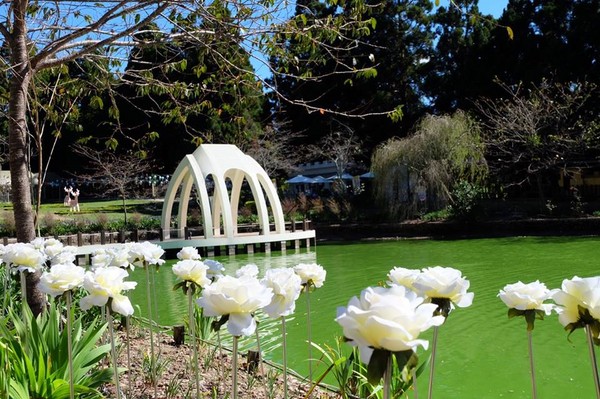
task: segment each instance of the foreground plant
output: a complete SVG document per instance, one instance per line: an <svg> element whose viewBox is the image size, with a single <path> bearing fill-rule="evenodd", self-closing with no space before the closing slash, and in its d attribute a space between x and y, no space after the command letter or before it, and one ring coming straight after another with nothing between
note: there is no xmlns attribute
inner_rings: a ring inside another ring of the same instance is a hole
<svg viewBox="0 0 600 399"><path fill-rule="evenodd" d="M74 385L73 370L72 347L72 320L73 314L72 303L72 291L82 286L86 270L71 263L69 264L55 264L49 271L44 273L40 278L39 287L42 292L55 297L61 295L65 298L67 311L67 342L69 373L70 399L74 399Z"/></svg>
<svg viewBox="0 0 600 399"><path fill-rule="evenodd" d="M172 271L181 281L172 288L175 290L181 288L188 300L188 315L193 355L192 361L195 375L196 394L199 398L200 394L198 363L198 353L195 329L196 324L194 315L193 300L195 293L212 282L207 277L207 272L208 268L204 263L199 260L199 255L190 249L192 247L185 247L177 254L178 258L183 259L173 265Z"/></svg>
<svg viewBox="0 0 600 399"><path fill-rule="evenodd" d="M195 302L202 308L205 315L210 316L221 316L214 326L217 331L222 325L227 324L227 329L233 337L233 352L232 357L233 379L233 399L238 399L237 382L237 369L238 341L239 337L253 335L256 329L256 322L253 316L254 312L264 307L270 303L273 295L272 289L264 286L257 278L244 274L239 277L225 276L218 279L204 289L201 297Z"/></svg>
<svg viewBox="0 0 600 399"><path fill-rule="evenodd" d="M509 318L520 316L524 316L527 326L528 346L528 350L530 362L530 368L532 387L532 397L537 399L537 391L535 373L532 338L532 334L534 327L535 318L542 320L545 315L549 315L556 305L543 303L547 300L551 298L555 291L550 291L544 284L537 281L526 284L519 282L507 285L499 292L498 297L509 307L508 314Z"/></svg>
<svg viewBox="0 0 600 399"><path fill-rule="evenodd" d="M307 264L302 263L297 265L293 268L296 274L300 276L304 292L306 293L307 303L307 327L308 349L309 380L312 382L313 378L312 369L312 347L310 311L310 294L311 290L322 287L326 278L326 272L323 267L315 263Z"/></svg>
<svg viewBox="0 0 600 399"><path fill-rule="evenodd" d="M424 299L413 292L402 286L395 285L389 288L381 287L369 287L362 291L360 297L352 297L347 306L338 308L336 320L343 328L344 335L350 344L358 347L361 361L367 365L367 373L368 381L374 385L378 384L383 376L384 382L384 399L391 399L392 356L396 359L398 368L402 370L406 367L410 369L416 366L417 362L416 350L419 345L426 349L429 341L418 338L420 333L432 327L439 326L444 322L445 318L440 315L434 315L438 306L432 303L424 303Z"/></svg>
<svg viewBox="0 0 600 399"><path fill-rule="evenodd" d="M465 278L459 270L449 267L436 266L422 269L412 284L412 288L427 301L437 305L436 315L440 315L447 318L455 306L462 307L466 307L471 306L473 300L474 294L467 292L470 286L470 282ZM434 327L431 357L430 362L430 372L428 388L428 398L432 399L433 383L438 335L438 326Z"/></svg>
<svg viewBox="0 0 600 399"><path fill-rule="evenodd" d="M600 292L600 277L581 278L576 276L570 280L566 279L562 282L561 289L554 293L552 297L558 306L559 321L571 335L576 329L583 328L586 333L589 354L592 366L593 376L596 394L596 398L600 399L600 381L598 373L598 368L594 345L600 345L600 303L597 296Z"/></svg>

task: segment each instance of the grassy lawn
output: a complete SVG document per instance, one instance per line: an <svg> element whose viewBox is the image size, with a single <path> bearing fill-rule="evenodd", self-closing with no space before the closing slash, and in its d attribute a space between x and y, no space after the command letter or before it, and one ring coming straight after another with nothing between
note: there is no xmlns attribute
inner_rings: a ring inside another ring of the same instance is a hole
<svg viewBox="0 0 600 399"><path fill-rule="evenodd" d="M122 200L106 200L90 201L84 200L80 202L80 213L74 213L70 212L68 207L64 206L62 202L41 204L41 218L48 214L54 214L59 218L95 220L98 214L104 214L111 220L123 220L123 215ZM128 217L135 213L150 217L159 218L162 211L162 201L147 199L132 199L126 201ZM5 211L12 211L12 203L1 203L1 209Z"/></svg>

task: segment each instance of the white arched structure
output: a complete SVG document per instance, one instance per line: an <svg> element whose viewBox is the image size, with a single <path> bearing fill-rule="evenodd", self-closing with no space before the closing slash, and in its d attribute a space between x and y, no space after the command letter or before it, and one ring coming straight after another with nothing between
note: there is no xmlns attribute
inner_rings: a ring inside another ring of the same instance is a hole
<svg viewBox="0 0 600 399"><path fill-rule="evenodd" d="M161 221L164 241L171 239L173 228L171 224L174 206L179 192L178 207L174 229L178 238L182 240L187 223L188 206L194 185L200 203L204 236L193 240L204 240L204 242L192 245L205 246L231 245L250 243L284 241L296 238L315 238L314 229L309 237L305 237L307 232L301 237L294 237L298 234L286 232L283 212L276 188L263 168L251 157L245 154L234 145L216 144L203 144L192 154L186 155L177 168L169 182L164 201ZM255 201L259 223L259 233L251 237L238 234L237 225L237 215L242 186L245 179L248 183ZM211 177L214 184L213 196L209 197L207 182ZM270 215L274 223L274 231L270 230Z"/></svg>

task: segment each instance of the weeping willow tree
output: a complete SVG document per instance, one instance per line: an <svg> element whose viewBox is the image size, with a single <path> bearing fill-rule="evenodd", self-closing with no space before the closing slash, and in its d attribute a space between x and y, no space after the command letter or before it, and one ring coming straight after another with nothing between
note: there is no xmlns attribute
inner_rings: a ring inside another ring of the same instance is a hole
<svg viewBox="0 0 600 399"><path fill-rule="evenodd" d="M451 115L438 116L430 115L423 118L416 126L414 133L408 137L390 139L375 150L372 159L372 170L375 175L374 190L377 199L390 216L402 218L414 217L419 211L432 211L442 209L453 201L452 190L457 183L466 181L479 184L486 178L488 169L484 156L484 149L478 124L461 110Z"/></svg>

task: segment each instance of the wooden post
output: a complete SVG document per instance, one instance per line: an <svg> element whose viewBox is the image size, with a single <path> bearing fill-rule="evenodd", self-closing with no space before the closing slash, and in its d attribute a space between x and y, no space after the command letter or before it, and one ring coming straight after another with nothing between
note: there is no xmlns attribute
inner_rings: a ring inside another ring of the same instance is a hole
<svg viewBox="0 0 600 399"><path fill-rule="evenodd" d="M183 325L173 326L173 334L174 342L176 346L179 346L185 343L185 328Z"/></svg>
<svg viewBox="0 0 600 399"><path fill-rule="evenodd" d="M78 232L77 235L77 246L83 246L83 237L81 232Z"/></svg>
<svg viewBox="0 0 600 399"><path fill-rule="evenodd" d="M103 246L104 245L106 244L106 233L103 229L100 233L100 242Z"/></svg>

